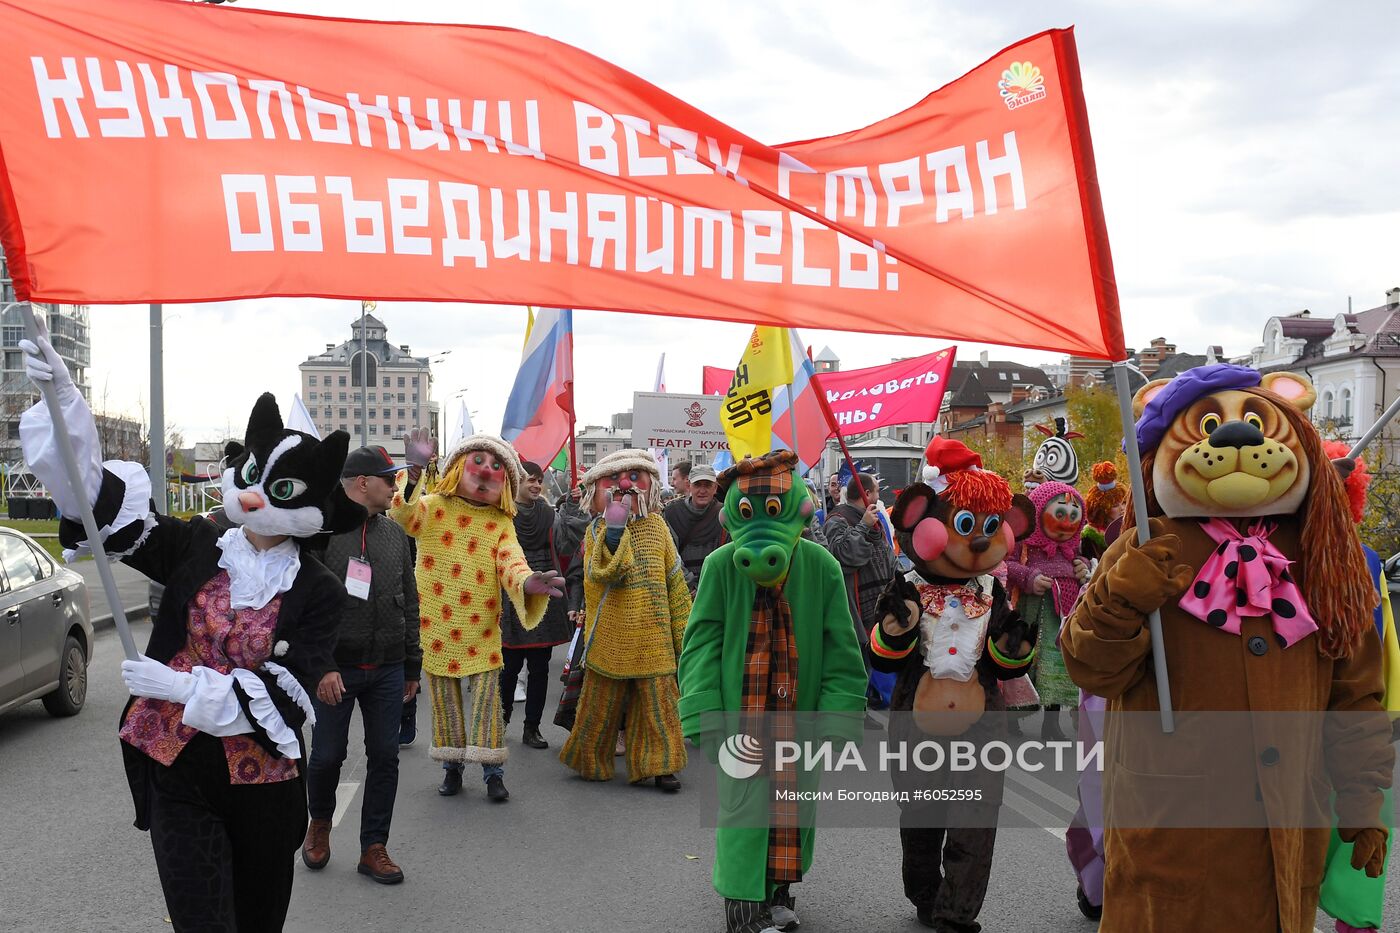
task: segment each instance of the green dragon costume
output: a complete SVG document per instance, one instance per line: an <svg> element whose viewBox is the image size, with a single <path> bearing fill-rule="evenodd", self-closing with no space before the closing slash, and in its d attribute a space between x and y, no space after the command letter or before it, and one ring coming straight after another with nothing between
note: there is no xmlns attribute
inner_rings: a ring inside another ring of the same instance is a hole
<svg viewBox="0 0 1400 933"><path fill-rule="evenodd" d="M806 487L795 475L796 455L778 450L758 459L745 459L719 476L724 523L733 540L710 554L703 566L679 661L680 713L683 732L714 761L738 739L757 739L766 760L760 772L744 780L719 773L719 815L713 885L724 899L728 933L758 933L773 929L795 929L798 921L790 888L811 866L814 836L811 804L778 801L778 788L815 788L819 774L772 766L771 742L796 738L796 714L821 712L820 737L842 742L861 738L867 676L849 612L840 565L823 547L800 537L815 507Z"/></svg>

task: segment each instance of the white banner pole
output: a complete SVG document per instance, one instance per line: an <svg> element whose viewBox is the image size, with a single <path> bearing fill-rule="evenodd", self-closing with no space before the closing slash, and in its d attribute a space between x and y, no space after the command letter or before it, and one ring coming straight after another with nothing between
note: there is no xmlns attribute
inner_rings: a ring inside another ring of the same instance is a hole
<svg viewBox="0 0 1400 933"><path fill-rule="evenodd" d="M87 501L72 442L67 432L59 402L50 384L39 382L38 387L49 412L58 449L75 500L80 503L80 517L113 617L115 626L127 660L137 660L139 654L125 614L108 558L90 505ZM31 305L27 302L18 302L30 340L37 342L41 333Z"/></svg>
<svg viewBox="0 0 1400 933"><path fill-rule="evenodd" d="M1127 362L1113 362L1114 375L1122 422L1126 455L1129 469L1137 537L1139 545L1146 544L1150 538L1145 489L1132 409L1132 401L1127 378ZM1174 733L1174 719L1165 652L1162 636L1160 612L1154 609L1148 619L1155 678L1157 687L1162 729L1165 734Z"/></svg>

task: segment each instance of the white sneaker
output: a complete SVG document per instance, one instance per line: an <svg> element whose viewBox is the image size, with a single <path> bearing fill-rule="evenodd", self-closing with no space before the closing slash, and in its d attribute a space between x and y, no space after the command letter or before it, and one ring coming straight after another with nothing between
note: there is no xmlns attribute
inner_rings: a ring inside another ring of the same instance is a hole
<svg viewBox="0 0 1400 933"><path fill-rule="evenodd" d="M783 906L773 905L770 910L774 928L780 931L789 931L796 930L800 925L800 920L795 910Z"/></svg>
<svg viewBox="0 0 1400 933"><path fill-rule="evenodd" d="M526 692L524 684L517 681L514 696L514 702L519 703L525 702L526 698Z"/></svg>

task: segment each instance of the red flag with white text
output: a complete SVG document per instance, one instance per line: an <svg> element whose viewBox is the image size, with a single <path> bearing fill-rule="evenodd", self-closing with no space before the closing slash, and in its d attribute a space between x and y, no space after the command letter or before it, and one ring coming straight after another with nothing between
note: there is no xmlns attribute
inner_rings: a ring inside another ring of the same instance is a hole
<svg viewBox="0 0 1400 933"><path fill-rule="evenodd" d="M0 0L0 235L20 299L73 303L178 302L280 295L483 302L587 308L993 342L1112 359L1125 358L1118 307L1072 30L1053 29L1017 42L901 112L846 134L768 146L604 60L539 35L504 28L332 19L166 0Z"/></svg>

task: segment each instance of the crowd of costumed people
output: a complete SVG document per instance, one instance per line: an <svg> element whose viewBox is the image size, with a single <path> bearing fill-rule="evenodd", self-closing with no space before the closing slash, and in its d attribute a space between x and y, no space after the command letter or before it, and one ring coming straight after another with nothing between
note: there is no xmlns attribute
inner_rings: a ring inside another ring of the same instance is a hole
<svg viewBox="0 0 1400 933"><path fill-rule="evenodd" d="M1147 384L1133 397L1147 514L1135 513L1121 462L1096 462L1082 478L1071 430L1054 424L1018 483L991 471L962 441L934 436L916 480L882 503L880 478L855 470L820 494L789 450L672 472L673 496L650 452L626 449L603 456L551 505L541 497L542 471L498 437L472 434L441 453L429 431L414 430L401 465L378 447L350 451L344 431L322 439L285 427L271 394L256 401L243 440L227 447L221 513L182 521L153 512L144 465L102 460L93 416L46 338L23 344L29 376L57 394L61 426L38 404L21 421L25 456L67 517L90 505L109 553L167 587L143 655L121 665L130 698L118 730L139 829L148 831L174 929L281 929L292 893L295 852L314 870L330 860L330 814L352 706L360 702L371 756L358 870L387 885L405 876L386 851L400 745L415 741L399 707L423 685L432 710L428 754L443 767L441 795L462 794L466 765L479 765L486 799L506 802L507 728L518 702L525 748L548 749L540 728L553 649L566 645L565 681L552 722L569 730L557 759L588 783L624 778L674 795L692 754L716 761L736 731L769 748L816 715L824 740L852 741L876 726L892 741L1017 739L1029 709L1042 711L1024 737L1107 742L1104 768L1079 775L1079 810L1065 837L1078 908L1106 933L1198 929L1311 931L1319 904L1343 932L1381 928L1393 748L1388 710L1400 708L1400 651L1378 557L1361 544L1367 465L1321 439L1306 414L1316 395L1306 377L1215 363ZM1177 716L1213 711L1317 713L1358 717L1315 750L1331 777L1326 789L1289 780L1267 738L1216 748L1214 805L1259 818L1188 827L1117 821L1105 809L1117 797L1182 794L1200 781L1142 774L1133 715L1159 711L1149 618L1158 613ZM816 767L762 757L757 773L739 778L720 770L713 882L728 933L797 929L798 887L814 866ZM943 931L976 930L991 877L1004 774L985 770L942 776L973 803L958 809L909 795L898 814L902 888L921 925ZM86 482L70 502L54 442L57 427L72 436ZM1274 818L1307 797L1331 818L1316 825ZM80 522L64 517L60 537L75 552L89 547ZM388 703L371 702L376 676L388 672ZM895 792L927 776L894 772Z"/></svg>

